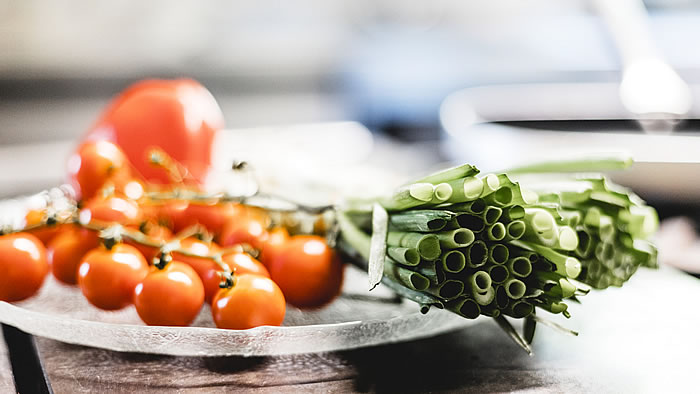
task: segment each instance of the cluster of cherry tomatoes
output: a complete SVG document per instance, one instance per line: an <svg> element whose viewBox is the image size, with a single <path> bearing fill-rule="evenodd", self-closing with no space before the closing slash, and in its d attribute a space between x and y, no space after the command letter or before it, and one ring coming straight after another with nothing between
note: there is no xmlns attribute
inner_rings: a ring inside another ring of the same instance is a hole
<svg viewBox="0 0 700 394"><path fill-rule="evenodd" d="M131 140L122 141L136 156L127 154L118 141L89 137L70 159L68 164L69 180L81 202L67 220L57 220L55 211L33 210L26 214L25 231L0 235L0 300L11 302L23 300L37 293L49 272L63 284L77 286L92 305L105 310L118 310L133 304L142 320L149 325L185 326L192 323L205 303L209 305L217 328L245 329L263 325L280 325L284 319L286 303L302 308L323 306L339 293L343 276L343 263L319 235L290 235L284 227L274 227L266 211L231 201L216 199L182 198L182 189L193 195L201 195L194 172L202 174L206 163L189 161L182 151L179 160L159 145L146 151ZM128 89L98 123L112 125L114 131L121 122L135 130L145 118L150 128L165 123L170 130L179 124L153 108L167 107L168 98L181 90L147 85L138 89ZM191 96L204 94L189 80L185 86ZM151 159L147 177L142 170L147 157ZM129 112L128 104L136 98L142 101ZM150 114L143 114L145 104L153 106Z"/></svg>

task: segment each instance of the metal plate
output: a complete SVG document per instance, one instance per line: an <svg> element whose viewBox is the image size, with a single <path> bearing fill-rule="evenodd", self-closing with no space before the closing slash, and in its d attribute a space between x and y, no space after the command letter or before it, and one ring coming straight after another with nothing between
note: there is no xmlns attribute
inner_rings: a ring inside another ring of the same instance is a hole
<svg viewBox="0 0 700 394"><path fill-rule="evenodd" d="M133 306L114 312L102 311L90 305L77 288L61 285L50 276L37 297L14 304L0 302L0 322L14 326L31 334L69 343L119 351L187 356L226 356L230 355L261 356L343 350L428 337L478 323L483 320L468 320L446 311L433 309L426 315L420 314L415 303L398 299L387 289L380 286L370 293L367 289L366 273L348 265L342 295L323 309L303 311L288 305L284 324L280 327L265 326L247 330L225 330L215 328L210 313L209 306L205 306L192 327L168 327L146 326L141 322Z"/></svg>

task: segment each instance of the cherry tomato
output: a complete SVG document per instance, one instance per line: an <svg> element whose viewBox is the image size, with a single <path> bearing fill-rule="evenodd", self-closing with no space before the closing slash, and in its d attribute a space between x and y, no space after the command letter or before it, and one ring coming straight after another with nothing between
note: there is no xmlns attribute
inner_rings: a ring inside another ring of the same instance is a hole
<svg viewBox="0 0 700 394"><path fill-rule="evenodd" d="M72 285L77 284L78 267L83 256L91 250L99 246L99 239L96 232L74 226L70 226L55 237L47 246L47 258L53 274L55 278L64 283Z"/></svg>
<svg viewBox="0 0 700 394"><path fill-rule="evenodd" d="M207 230L214 234L220 234L225 224L236 216L237 208L237 204L232 203L210 204L199 203L191 202L180 215L174 215L174 223L176 231L180 231L195 224L200 224L207 228Z"/></svg>
<svg viewBox="0 0 700 394"><path fill-rule="evenodd" d="M203 282L205 291L205 298L209 303L219 288L219 284L220 280L216 272L220 270L219 266L213 260L206 258L188 256L175 252L172 255L173 259L187 264L193 268ZM193 237L184 239L180 243L182 249L194 254L202 256L206 256L211 255L220 251L220 247L214 243L202 241Z"/></svg>
<svg viewBox="0 0 700 394"><path fill-rule="evenodd" d="M96 197L87 202L80 213L80 220L89 220L93 219L106 222L118 222L124 225L136 225L140 223L142 217L140 209L137 202L116 196L111 196L106 198Z"/></svg>
<svg viewBox="0 0 700 394"><path fill-rule="evenodd" d="M221 289L214 299L212 306L212 313L215 324L220 328L231 329L247 329L263 325L278 326L282 324L286 312L284 295L278 286L268 278L250 274L236 275L235 284L231 289Z"/></svg>
<svg viewBox="0 0 700 394"><path fill-rule="evenodd" d="M112 186L117 194L122 195L131 200L139 200L144 196L146 187L143 182L133 177L131 173L126 171L121 171L105 181L103 187Z"/></svg>
<svg viewBox="0 0 700 394"><path fill-rule="evenodd" d="M212 156L212 145L216 132L223 127L223 116L217 103L208 90L194 80L181 79L177 80L148 80L139 82L129 87L120 95L115 98L88 134L88 139L107 139L116 143L121 147L137 171L148 181L166 184L172 183L166 172L149 164L147 159L149 151L152 147L159 147L175 160L183 165L196 180L201 183L210 168Z"/></svg>
<svg viewBox="0 0 700 394"><path fill-rule="evenodd" d="M45 246L68 225L64 224L57 224L55 225L46 225L27 231L38 238ZM25 217L24 227L34 226L42 223L44 212L43 210L30 210Z"/></svg>
<svg viewBox="0 0 700 394"><path fill-rule="evenodd" d="M87 253L83 258L78 269L78 284L83 294L92 305L105 310L118 310L132 304L135 287L148 273L148 264L138 250L132 246L123 243L114 245L110 251L102 245Z"/></svg>
<svg viewBox="0 0 700 394"><path fill-rule="evenodd" d="M204 288L200 279L195 271L189 265L176 261L171 261L162 270L152 266L149 273L135 288L134 304L137 312L143 321L149 325L174 326L189 326L197 316L204 302Z"/></svg>
<svg viewBox="0 0 700 394"><path fill-rule="evenodd" d="M84 143L78 148L77 152L70 156L68 162L68 174L69 182L75 189L78 198L85 200L94 196L101 188L107 179L120 172L128 172L129 165L128 160L120 148L112 142L106 141L89 141Z"/></svg>
<svg viewBox="0 0 700 394"><path fill-rule="evenodd" d="M290 237L280 252L268 267L271 277L283 291L288 302L298 307L316 307L327 303L339 293L342 284L343 274L343 265L335 251L328 246L322 237L313 235L298 235Z"/></svg>
<svg viewBox="0 0 700 394"><path fill-rule="evenodd" d="M185 211L189 205L189 202L184 200L169 200L161 204L145 205L142 208L145 218L159 223L166 226L171 229L175 229L175 223L181 222L181 217L184 215Z"/></svg>
<svg viewBox="0 0 700 394"><path fill-rule="evenodd" d="M45 247L37 237L27 233L14 233L0 236L0 301L13 302L23 300L32 296L40 289L49 270Z"/></svg>
<svg viewBox="0 0 700 394"><path fill-rule="evenodd" d="M152 222L144 222L139 228L138 230L153 240L159 242L168 242L172 237L172 233L168 228ZM139 250L149 264L151 264L154 258L160 253L160 249L153 247L141 244L137 242L127 239L126 243L133 246Z"/></svg>
<svg viewBox="0 0 700 394"><path fill-rule="evenodd" d="M266 277L270 277L269 273L265 266L260 262L247 253L243 252L235 252L233 253L229 253L223 256L223 260L229 267L233 271L238 275L248 273Z"/></svg>
<svg viewBox="0 0 700 394"><path fill-rule="evenodd" d="M267 227L269 221L268 217L255 214L245 214L237 216L226 223L223 228L220 237L220 243L224 246L229 246L242 243L247 243L257 249L261 249L264 245L264 243L268 236Z"/></svg>
<svg viewBox="0 0 700 394"><path fill-rule="evenodd" d="M286 227L276 227L269 231L268 236L263 245L260 256L260 260L266 267L279 255L281 250L289 239L290 237Z"/></svg>
<svg viewBox="0 0 700 394"><path fill-rule="evenodd" d="M223 262L229 267L229 270L237 275L248 273L269 278L269 274L266 268L258 261L248 254L243 252L227 253L222 258ZM204 284L207 302L211 303L214 297L220 289L219 285L222 281L220 273L222 269L215 261L209 261L208 265L205 263L198 264L198 272Z"/></svg>

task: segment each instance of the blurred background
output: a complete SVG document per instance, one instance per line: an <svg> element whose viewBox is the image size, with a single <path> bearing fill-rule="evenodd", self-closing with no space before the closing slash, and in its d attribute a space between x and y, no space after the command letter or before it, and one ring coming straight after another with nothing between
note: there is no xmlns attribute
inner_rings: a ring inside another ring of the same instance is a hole
<svg viewBox="0 0 700 394"><path fill-rule="evenodd" d="M0 166L0 195L31 191L57 178L62 163L51 158L65 156L71 146L90 127L111 97L138 79L186 77L197 79L210 89L222 107L228 129L348 120L363 124L374 134L374 149L383 149L384 163L408 163L406 169L423 168L450 160L484 162L461 145L440 120L440 105L450 93L469 87L546 83L616 84L621 80L622 60L610 30L591 0L508 0L407 2L395 0L210 1L80 1L0 0ZM688 85L700 82L700 51L693 50L700 35L700 0L646 0L653 43ZM509 101L507 95L495 98L500 113L517 112L528 99ZM17 174L7 169L20 166L29 174L49 174L35 182L18 182ZM700 187L669 208L677 211L700 193ZM574 90L548 102L561 103L581 95ZM668 196L641 188L644 196L668 201ZM586 107L587 103L574 100L568 106ZM637 123L627 122L624 127L640 131ZM441 149L445 141L458 149Z"/></svg>
<svg viewBox="0 0 700 394"><path fill-rule="evenodd" d="M140 78L189 76L199 80L213 92L223 108L228 128L330 120L358 120L373 130L410 140L433 140L439 137L438 108L447 94L464 87L489 84L570 81L619 81L620 63L618 53L603 23L586 0L490 0L479 1L439 0L430 2L321 0L279 1L106 1L0 0L0 144L19 144L78 138L89 127L110 97ZM700 78L700 51L691 50L700 34L700 1L656 0L645 2L650 11L653 36L670 63L690 82Z"/></svg>

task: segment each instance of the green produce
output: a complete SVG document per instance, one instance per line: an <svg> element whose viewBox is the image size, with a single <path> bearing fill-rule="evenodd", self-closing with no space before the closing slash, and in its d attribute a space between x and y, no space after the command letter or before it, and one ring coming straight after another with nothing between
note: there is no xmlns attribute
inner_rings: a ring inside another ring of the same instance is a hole
<svg viewBox="0 0 700 394"><path fill-rule="evenodd" d="M641 267L656 268L657 250L648 240L658 227L657 213L630 190L614 184L602 175L576 173L556 174L560 171L613 168L623 168L632 163L626 158L607 157L603 159L540 164L514 169L506 173L481 175L473 165L463 165L439 172L398 188L394 194L376 200L388 214L388 235L386 240L372 240L372 244L382 241L387 250L382 281L404 297L419 303L424 313L431 307L443 308L470 319L483 315L495 318L500 326L519 344L528 350L536 322L566 330L535 315L538 309L569 317L567 303L576 302L592 288L597 289L623 285ZM364 262L368 261L371 234L363 224L371 221L372 214L370 210L346 212L341 209L337 216L341 231L338 246L347 253L359 255ZM526 319L523 336L517 333L504 316Z"/></svg>

